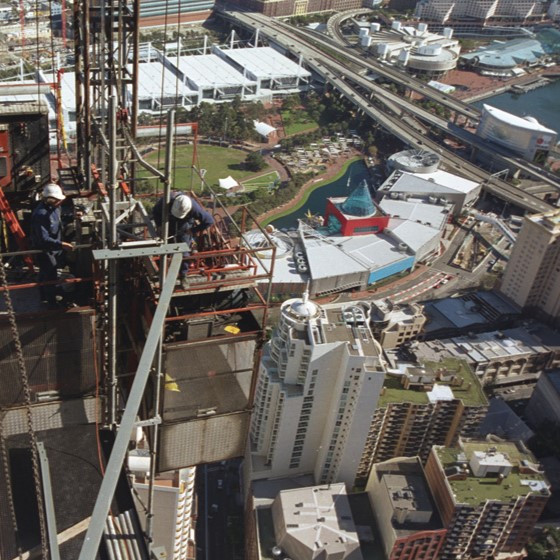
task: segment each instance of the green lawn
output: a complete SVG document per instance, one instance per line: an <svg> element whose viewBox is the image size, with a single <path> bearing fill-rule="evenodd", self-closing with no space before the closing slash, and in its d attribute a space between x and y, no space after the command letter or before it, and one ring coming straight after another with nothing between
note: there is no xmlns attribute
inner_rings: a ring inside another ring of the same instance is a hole
<svg viewBox="0 0 560 560"><path fill-rule="evenodd" d="M242 183L246 192L250 192L259 188L264 187L268 187L270 183L275 182L278 178L278 173L275 171L271 171L273 172L266 173L257 177L252 178Z"/></svg>
<svg viewBox="0 0 560 560"><path fill-rule="evenodd" d="M206 169L205 180L210 186L217 185L220 178L224 178L230 175L235 179L241 182L245 178L255 173L244 169L242 164L248 153L240 150L215 146L199 145L197 149L198 158L197 167ZM173 188L179 190L192 188L196 192L200 191L201 183L196 173L191 183L192 171L191 170L193 145L177 146L175 157L175 170L173 182ZM146 160L153 165L157 164L159 154L155 151L147 156ZM159 170L164 168L164 153L160 157ZM142 170L141 175L145 177L149 174ZM152 179L151 185L157 183ZM268 165L263 171L269 170Z"/></svg>
<svg viewBox="0 0 560 560"><path fill-rule="evenodd" d="M308 131L318 128L318 123L312 119L303 111L297 111L293 112L289 111L283 111L282 116L284 123L286 137L290 135Z"/></svg>

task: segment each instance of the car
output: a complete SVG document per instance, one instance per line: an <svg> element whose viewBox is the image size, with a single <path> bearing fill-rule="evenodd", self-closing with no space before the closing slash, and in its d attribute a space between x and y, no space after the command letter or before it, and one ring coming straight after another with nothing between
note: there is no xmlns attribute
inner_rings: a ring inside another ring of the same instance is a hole
<svg viewBox="0 0 560 560"><path fill-rule="evenodd" d="M218 510L219 509L218 504L215 504L215 503L211 505L210 509L212 513L216 513Z"/></svg>
<svg viewBox="0 0 560 560"><path fill-rule="evenodd" d="M223 489L223 479L218 479L217 482L217 487L219 490Z"/></svg>

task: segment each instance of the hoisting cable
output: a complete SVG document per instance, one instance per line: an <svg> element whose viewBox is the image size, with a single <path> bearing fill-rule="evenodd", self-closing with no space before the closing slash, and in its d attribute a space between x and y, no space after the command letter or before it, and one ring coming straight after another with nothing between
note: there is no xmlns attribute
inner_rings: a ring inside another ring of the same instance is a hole
<svg viewBox="0 0 560 560"><path fill-rule="evenodd" d="M160 103L159 126L158 151L157 162L157 169L161 169L161 156L163 140L163 103L165 98L164 93L164 84L166 68L165 64L162 64L162 70L160 92ZM168 17L169 0L166 0L165 5L165 13L163 37L162 54L164 58L166 55L166 43L167 39ZM156 187L156 193L157 191L157 185Z"/></svg>
<svg viewBox="0 0 560 560"><path fill-rule="evenodd" d="M3 288L5 305L10 326L23 391L26 410L27 427L30 443L32 470L38 509L41 545L41 553L43 560L49 560L49 554L47 534L41 479L39 468L39 461L36 435L34 429L31 402L31 392L22 347L8 285L5 269L0 259L0 283Z"/></svg>
<svg viewBox="0 0 560 560"><path fill-rule="evenodd" d="M3 423L6 412L2 411L0 414L0 458L2 462L2 467L3 477L6 485L7 503L9 511L12 528L15 538L17 554L18 554L19 560L23 560L23 552L20 539L14 502L9 461L3 430Z"/></svg>

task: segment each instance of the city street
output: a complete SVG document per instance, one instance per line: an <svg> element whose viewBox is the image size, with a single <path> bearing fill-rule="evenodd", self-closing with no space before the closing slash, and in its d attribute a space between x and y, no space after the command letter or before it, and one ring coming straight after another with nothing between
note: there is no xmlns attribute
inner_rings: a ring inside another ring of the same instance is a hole
<svg viewBox="0 0 560 560"><path fill-rule="evenodd" d="M240 459L200 466L197 470L196 489L198 497L198 521L196 530L197 550L197 559L202 560L241 560L243 549L243 535L242 522L243 518L242 501L240 493Z"/></svg>

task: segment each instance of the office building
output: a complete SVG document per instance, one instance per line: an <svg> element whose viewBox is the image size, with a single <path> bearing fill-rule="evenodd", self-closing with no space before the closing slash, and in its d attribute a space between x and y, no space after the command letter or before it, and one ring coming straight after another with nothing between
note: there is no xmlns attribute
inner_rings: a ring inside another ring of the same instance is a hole
<svg viewBox="0 0 560 560"><path fill-rule="evenodd" d="M477 378L463 360L447 360L444 364L425 362L422 367L390 365L383 387L373 419L358 473L359 481L366 480L374 464L399 457L419 456L425 463L433 445L453 445L461 437L475 437L488 408L488 403ZM402 372L396 373L398 367L404 368Z"/></svg>
<svg viewBox="0 0 560 560"><path fill-rule="evenodd" d="M437 558L445 538L446 532L431 496L419 457L407 458L402 457L374 465L366 489L376 521L377 528L382 540L385 557L389 560L416 560Z"/></svg>
<svg viewBox="0 0 560 560"><path fill-rule="evenodd" d="M447 533L440 556L441 560L492 558L520 559L525 557L524 548L528 541L536 523L550 496L549 486L534 458L521 443L507 442L499 443L466 441L454 448L439 446L433 448L425 468L426 477Z"/></svg>
<svg viewBox="0 0 560 560"><path fill-rule="evenodd" d="M342 11L362 8L363 4L361 0L234 0L230 3L245 10L259 12L271 17L298 16L314 13L337 11Z"/></svg>
<svg viewBox="0 0 560 560"><path fill-rule="evenodd" d="M502 280L501 291L521 307L538 312L552 322L557 323L560 318L560 210L555 210L547 213L526 216L514 246Z"/></svg>
<svg viewBox="0 0 560 560"><path fill-rule="evenodd" d="M525 415L533 427L538 427L544 424L555 424L560 426L560 368L552 371L543 373L539 379L525 411Z"/></svg>
<svg viewBox="0 0 560 560"><path fill-rule="evenodd" d="M409 341L416 339L426 322L426 318L423 312L423 306L417 303L410 303L398 305L388 300L376 300L371 303L370 323L374 336L380 343L383 348L395 348Z"/></svg>
<svg viewBox="0 0 560 560"><path fill-rule="evenodd" d="M543 371L554 368L559 362L559 337L555 332L541 324L536 323L527 326L498 331L479 333L469 333L465 335L451 338L419 342L412 350L418 361L439 361L451 358L466 360L483 385L511 385L515 383L524 383L535 382Z"/></svg>
<svg viewBox="0 0 560 560"><path fill-rule="evenodd" d="M283 303L278 327L265 347L259 370L251 428L251 479L258 479L313 474L315 483L342 482L353 485L385 374L381 347L374 339L369 328L366 307L354 304L338 309L324 309L309 300L306 292L301 299L290 299Z"/></svg>
<svg viewBox="0 0 560 560"><path fill-rule="evenodd" d="M530 116L520 117L484 103L476 134L485 140L499 145L529 161L535 161L539 163L544 163L549 153L556 145L558 138L557 132L542 125L535 118Z"/></svg>

